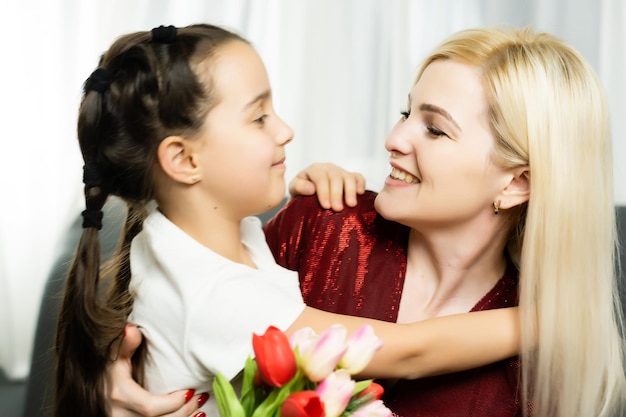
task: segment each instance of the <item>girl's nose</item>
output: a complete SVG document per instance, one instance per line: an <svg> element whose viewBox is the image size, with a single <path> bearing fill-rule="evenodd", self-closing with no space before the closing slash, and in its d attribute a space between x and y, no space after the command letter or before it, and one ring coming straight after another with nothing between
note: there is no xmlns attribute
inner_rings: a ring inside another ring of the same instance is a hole
<svg viewBox="0 0 626 417"><path fill-rule="evenodd" d="M277 116L278 120L277 134L276 136L278 144L283 146L291 142L294 137L294 133L291 127L281 119Z"/></svg>

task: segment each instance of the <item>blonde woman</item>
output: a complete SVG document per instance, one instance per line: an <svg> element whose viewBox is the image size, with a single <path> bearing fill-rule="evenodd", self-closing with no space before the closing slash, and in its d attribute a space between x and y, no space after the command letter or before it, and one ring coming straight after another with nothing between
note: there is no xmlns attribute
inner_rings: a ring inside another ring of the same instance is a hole
<svg viewBox="0 0 626 417"><path fill-rule="evenodd" d="M347 283L346 264L335 256L328 268L313 272L313 262L301 260L298 255L330 249L335 236L345 235L348 227L363 231L346 248L344 258L360 259L374 246L361 244L376 239L381 251L367 253L368 261L390 256L390 243L409 233L394 261L385 263L385 277L366 277L359 285L375 292L380 301L394 286L403 288L400 302L376 306L377 311L399 311L396 321L416 320L465 311L508 306L507 300L493 296L508 260L519 269L519 300L522 328L521 401L517 400L508 374L513 363L501 362L501 376L494 376L493 366L447 376L443 386L440 379L399 382L388 394L388 406L404 416L464 415L515 415L522 412L538 416L614 416L624 409L625 396L623 321L614 278L615 230L611 154L607 109L602 89L592 68L574 49L549 34L534 34L530 29L516 30L477 29L459 32L440 44L424 62L409 96L408 107L387 138L386 147L390 154L391 173L374 204L362 196L358 208L312 223L307 219L319 217L301 201L300 208L288 208L265 230L280 262L299 271L307 304L320 299L331 266L343 266L339 273ZM367 212L375 209L382 217L407 227L378 234L374 221L367 227ZM304 180L323 178L317 166L300 175ZM297 236L299 223L320 231ZM348 225L331 236L325 231L349 219ZM341 299L328 300L332 293L321 302L342 307ZM510 397L513 408L497 404ZM358 308L366 310L375 303L362 302ZM485 306L485 301L496 301L501 304Z"/></svg>

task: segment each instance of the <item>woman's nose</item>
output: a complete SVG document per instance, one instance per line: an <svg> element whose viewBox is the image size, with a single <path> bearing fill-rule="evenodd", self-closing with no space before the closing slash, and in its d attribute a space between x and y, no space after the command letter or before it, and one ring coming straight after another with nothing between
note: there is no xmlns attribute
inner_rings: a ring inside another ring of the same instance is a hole
<svg viewBox="0 0 626 417"><path fill-rule="evenodd" d="M392 129L387 136L385 142L385 149L391 153L399 153L404 154L409 153L410 149L411 137L412 137L410 129L403 124L407 121L399 121Z"/></svg>

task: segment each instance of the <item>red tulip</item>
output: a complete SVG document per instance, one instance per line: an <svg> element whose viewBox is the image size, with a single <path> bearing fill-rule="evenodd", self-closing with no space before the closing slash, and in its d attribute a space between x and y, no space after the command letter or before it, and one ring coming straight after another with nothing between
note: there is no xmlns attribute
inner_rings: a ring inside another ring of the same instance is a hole
<svg viewBox="0 0 626 417"><path fill-rule="evenodd" d="M274 326L270 326L262 336L253 333L253 347L259 370L264 381L271 386L276 387L280 387L293 378L297 371L297 365L295 355L285 334Z"/></svg>
<svg viewBox="0 0 626 417"><path fill-rule="evenodd" d="M281 417L324 417L325 413L323 403L315 391L300 391L291 394L284 402L281 407Z"/></svg>
<svg viewBox="0 0 626 417"><path fill-rule="evenodd" d="M365 389L359 393L358 397L362 397L367 395L371 395L373 400L377 400L381 398L384 392L384 388L380 385L378 383L372 382L371 382L369 386Z"/></svg>

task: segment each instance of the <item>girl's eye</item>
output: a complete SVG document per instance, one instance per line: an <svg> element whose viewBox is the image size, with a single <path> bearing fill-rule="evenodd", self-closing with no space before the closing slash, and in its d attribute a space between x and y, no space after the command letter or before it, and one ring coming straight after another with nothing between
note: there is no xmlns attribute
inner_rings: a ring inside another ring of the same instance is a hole
<svg viewBox="0 0 626 417"><path fill-rule="evenodd" d="M402 120L404 120L404 121L408 119L410 115L410 112L408 111L402 111L400 112Z"/></svg>
<svg viewBox="0 0 626 417"><path fill-rule="evenodd" d="M265 122L265 120L268 116L269 115L265 114L263 115L257 119L256 118L253 122L260 125L260 126L264 126Z"/></svg>
<svg viewBox="0 0 626 417"><path fill-rule="evenodd" d="M435 137L446 136L448 135L444 132L432 126L429 126L426 128L429 134L430 135Z"/></svg>

